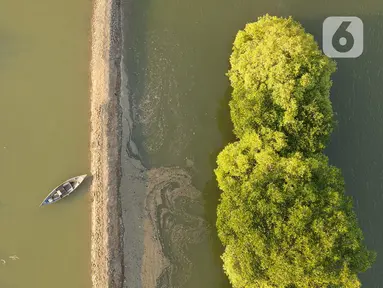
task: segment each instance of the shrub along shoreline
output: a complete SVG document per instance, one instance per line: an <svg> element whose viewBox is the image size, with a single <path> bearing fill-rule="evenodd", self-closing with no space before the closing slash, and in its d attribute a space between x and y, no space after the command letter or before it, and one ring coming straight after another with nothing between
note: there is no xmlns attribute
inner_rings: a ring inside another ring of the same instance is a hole
<svg viewBox="0 0 383 288"><path fill-rule="evenodd" d="M332 83L330 78L336 69L335 62L323 55L312 35L305 32L302 26L291 18L280 18L267 15L248 25L237 34L230 59L231 67L228 73L233 91L230 103L231 116L238 141L227 145L217 158L218 167L215 171L219 187L223 192L217 210L217 228L219 237L225 248L223 256L224 269L234 287L287 287L361 287L357 274L369 268L375 259L375 253L367 249L363 242L363 236L353 209L352 199L345 195L343 178L339 169L330 165L323 152L334 126L333 113L329 94Z"/></svg>

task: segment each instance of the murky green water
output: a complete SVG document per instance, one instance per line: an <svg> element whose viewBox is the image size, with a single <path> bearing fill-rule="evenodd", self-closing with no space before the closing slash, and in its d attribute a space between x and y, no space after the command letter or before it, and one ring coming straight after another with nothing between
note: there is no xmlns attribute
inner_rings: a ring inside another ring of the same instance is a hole
<svg viewBox="0 0 383 288"><path fill-rule="evenodd" d="M60 203L42 208L38 207L42 200L56 185L70 177L88 172L89 105L88 90L89 37L91 5L90 1L2 0L0 11L0 178L1 182L0 195L0 256L6 263L0 263L0 288L83 288L90 287L89 263L90 247L90 222L87 189L90 183L86 183L74 194Z"/></svg>
<svg viewBox="0 0 383 288"><path fill-rule="evenodd" d="M203 213L200 208L193 212L208 223L209 235L196 245L186 244L184 261L174 261L178 268L167 274L167 282L159 281L158 287L230 287L221 269L220 256L222 249L215 235L215 215L219 192L216 187L213 171L217 154L232 139L230 122L228 113L229 85L225 74L228 69L228 61L235 33L247 23L266 13L281 16L292 16L299 21L321 42L322 21L328 16L347 15L359 16L365 23L365 54L358 59L344 59L338 62L338 70L334 76L332 98L339 123L327 152L332 162L343 170L347 186L347 193L354 196L357 214L364 232L368 246L378 252L378 258L372 269L360 276L365 287L381 287L383 283L383 156L381 148L383 144L383 58L382 54L383 24L383 4L378 1L326 1L280 0L260 1L248 0L234 1L230 0L190 1L168 0L143 0L126 5L125 29L125 63L129 80L127 84L132 101L134 121L133 138L138 147L141 160L147 168L170 167L178 166L188 170L193 184L202 193ZM170 255L180 246L174 239L168 241L171 229L166 228L161 235L165 254ZM187 277L186 285L178 286L182 277ZM189 274L183 274L187 265ZM182 215L177 217L178 221L183 221ZM175 185L171 178L169 185Z"/></svg>

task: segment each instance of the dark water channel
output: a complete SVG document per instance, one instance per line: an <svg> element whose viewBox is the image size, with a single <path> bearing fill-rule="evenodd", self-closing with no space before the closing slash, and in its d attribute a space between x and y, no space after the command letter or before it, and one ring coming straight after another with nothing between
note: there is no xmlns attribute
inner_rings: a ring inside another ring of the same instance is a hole
<svg viewBox="0 0 383 288"><path fill-rule="evenodd" d="M191 1L169 0L143 0L126 2L124 8L124 64L126 76L126 99L121 102L133 121L130 125L124 124L125 140L133 143L123 156L128 164L133 151L135 161L140 163L145 185L159 191L161 206L152 216L158 218L159 228L158 233L163 253L172 267L162 273L156 282L158 287L230 287L223 272L220 257L222 249L215 232L216 208L219 194L213 173L217 154L227 143L233 140L228 105L230 90L226 74L233 40L237 31L266 13L279 16L292 16L302 23L321 45L322 23L327 16L347 15L358 16L365 22L365 52L359 59L339 59L331 96L338 123L327 152L332 163L342 169L346 181L347 193L354 197L357 214L369 247L379 252L374 267L361 276L364 287L383 287L383 153L381 148L383 144L383 59L381 55L383 38L383 1L307 1L299 0L279 1L229 0ZM122 194L139 193L129 186L130 176L126 167L123 177ZM138 259L135 266L130 262L131 271L143 271ZM141 207L134 212L139 219ZM136 248L134 253L138 255L143 248ZM135 238L145 237L139 232ZM137 203L145 203L141 198Z"/></svg>

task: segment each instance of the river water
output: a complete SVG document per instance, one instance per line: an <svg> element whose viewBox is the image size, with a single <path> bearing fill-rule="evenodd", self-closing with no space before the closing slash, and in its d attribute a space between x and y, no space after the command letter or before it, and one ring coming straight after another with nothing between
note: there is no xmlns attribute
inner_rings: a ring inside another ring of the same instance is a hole
<svg viewBox="0 0 383 288"><path fill-rule="evenodd" d="M213 173L217 154L228 142L233 140L228 105L230 90L227 78L228 61L235 34L247 23L266 13L281 16L292 16L303 24L307 31L313 34L321 46L322 21L329 16L346 15L359 16L365 23L365 52L360 58L339 60L331 95L338 125L332 136L331 143L326 151L332 163L342 169L346 182L347 194L353 196L358 217L368 246L378 252L378 258L372 269L360 276L364 287L383 287L383 152L383 81L381 48L383 39L383 4L378 1L325 1L281 0L259 1L248 0L234 1L230 0L190 1L168 0L127 1L124 7L124 77L125 93L121 101L124 111L124 136L123 175L121 193L124 201L126 254L125 258L127 287L158 287L231 287L222 271L220 256L222 248L216 236L215 226L216 210L219 194ZM152 253L145 241L145 234L150 234L160 247L163 269L159 272L149 268L157 263L148 261L146 255ZM148 232L146 224L144 217L149 217L154 227L154 232ZM143 185L136 189L132 183L140 178ZM131 173L132 169L138 169L137 174Z"/></svg>
<svg viewBox="0 0 383 288"><path fill-rule="evenodd" d="M89 40L91 1L2 0L0 11L0 176L1 183L0 196L0 260L0 288L69 288L90 288L90 209L87 191L89 184L89 180L77 192L60 203L41 208L39 206L44 197L58 184L70 177L88 172L89 104L88 92Z"/></svg>

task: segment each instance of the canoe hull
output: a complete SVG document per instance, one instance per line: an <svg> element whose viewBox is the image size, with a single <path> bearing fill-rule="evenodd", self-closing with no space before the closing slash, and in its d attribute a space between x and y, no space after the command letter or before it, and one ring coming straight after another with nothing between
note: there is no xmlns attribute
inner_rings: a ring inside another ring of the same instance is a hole
<svg viewBox="0 0 383 288"><path fill-rule="evenodd" d="M83 182L87 175L80 175L82 176L77 176L69 179L64 182L52 190L40 205L41 206L43 206L55 203L64 198L68 196L75 191L78 186Z"/></svg>

